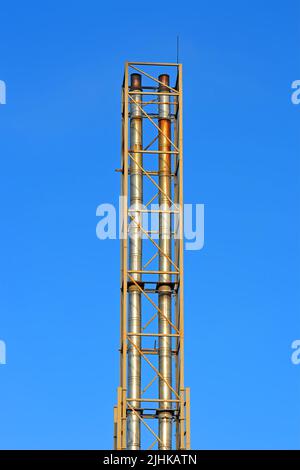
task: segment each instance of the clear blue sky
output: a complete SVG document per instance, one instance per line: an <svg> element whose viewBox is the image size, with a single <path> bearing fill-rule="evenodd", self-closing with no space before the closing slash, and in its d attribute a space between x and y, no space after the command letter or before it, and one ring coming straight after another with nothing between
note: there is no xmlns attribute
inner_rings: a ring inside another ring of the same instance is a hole
<svg viewBox="0 0 300 470"><path fill-rule="evenodd" d="M112 412L118 379L119 307L119 241L98 241L95 235L97 204L118 201L119 175L114 172L120 161L120 89L124 60L176 61L176 33L181 37L180 58L184 64L185 122L185 201L205 203L205 249L186 253L186 381L192 392L192 447L203 449L254 448L300 448L300 366L291 365L291 341L300 338L299 155L299 107L291 105L291 82L300 78L299 53L299 3L295 1L205 1L152 3L152 9L145 9L145 2L51 1L39 2L31 0L4 2L1 6L0 55L0 79L7 82L7 106L0 106L0 211L1 215L0 274L0 338L7 343L7 365L0 367L0 448L110 448L112 444Z"/></svg>

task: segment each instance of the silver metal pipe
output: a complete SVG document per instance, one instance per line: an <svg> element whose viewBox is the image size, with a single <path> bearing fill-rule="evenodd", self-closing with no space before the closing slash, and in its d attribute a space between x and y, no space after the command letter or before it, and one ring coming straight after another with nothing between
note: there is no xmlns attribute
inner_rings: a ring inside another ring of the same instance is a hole
<svg viewBox="0 0 300 470"><path fill-rule="evenodd" d="M141 357L137 350L129 343L128 346L128 396L138 399L141 397ZM141 293L135 284L129 286L128 332L141 334ZM140 230L133 220L130 224L129 241L129 262L130 270L138 271L142 269L142 239ZM143 202L143 176L141 171L137 164L131 160L130 165L130 206L138 208ZM142 149L142 122L141 110L132 102L130 110L130 149L136 152ZM140 419L133 412L129 412L127 423L127 450L139 450L141 445L140 432ZM137 91L141 90L141 75L135 73L131 75L131 91ZM131 339L137 346L140 350L141 344L141 336L136 336L132 335ZM132 212L131 214L140 225L142 212ZM134 157L138 163L142 166L142 153L133 153ZM137 401L132 401L131 405L134 409L138 409L141 404ZM138 282L141 281L141 274L136 273L131 276ZM136 94L134 100L141 101L143 95Z"/></svg>
<svg viewBox="0 0 300 470"><path fill-rule="evenodd" d="M169 401L172 397L172 393L167 383L172 387L172 339L169 335L172 333L170 325L167 320L172 321L171 298L171 275L162 273L159 279L159 307L165 317L159 316L159 361L159 371L164 380L159 379L159 398L166 401L161 402L159 414L159 437L161 441L159 444L159 449L164 450L172 449L172 414L171 405ZM166 136L170 139L171 135L170 107L169 103L170 99L169 95L160 95L159 114L159 127L163 133L159 133L159 164L159 185L162 190L159 196L160 208L167 211L170 207L171 189L171 165L170 144ZM171 259L171 212L163 213L159 216L159 245L163 253ZM171 271L171 265L168 259L160 251L159 258L159 271ZM168 92L168 88L164 85L169 85L169 76L165 74L159 76L159 80L165 84L159 86L159 92Z"/></svg>

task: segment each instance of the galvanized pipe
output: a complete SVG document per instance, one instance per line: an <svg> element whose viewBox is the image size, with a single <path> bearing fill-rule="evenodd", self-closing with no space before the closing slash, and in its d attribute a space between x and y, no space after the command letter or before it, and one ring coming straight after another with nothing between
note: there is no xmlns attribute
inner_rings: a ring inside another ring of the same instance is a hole
<svg viewBox="0 0 300 470"><path fill-rule="evenodd" d="M160 403L159 420L159 437L161 441L159 444L159 449L164 450L168 450L172 448L172 416L171 405L172 393L167 384L172 385L172 346L171 327L167 320L172 321L171 298L171 275L169 274L171 267L169 260L160 251L159 258L159 270L165 272L160 274L158 290L159 292L159 307L165 317L159 314L159 370L161 375L165 380L159 378L159 398L163 401ZM159 185L162 190L159 195L159 200L160 208L167 211L160 213L159 220L159 245L163 253L165 253L171 259L171 216L170 212L171 184L171 148L170 143L166 137L171 139L170 98L168 94L160 96L158 125L160 130L159 137ZM159 86L159 93L169 92L167 85L169 85L169 75L164 74L159 76L159 80L164 83Z"/></svg>
<svg viewBox="0 0 300 470"><path fill-rule="evenodd" d="M139 353L130 342L128 345L128 396L138 399L135 401L131 401L131 405L134 409L138 409L140 405L138 400L141 398L141 358ZM137 286L133 284L129 286L128 332L137 333L137 336L132 335L131 340L141 349L141 293ZM130 149L134 151L133 155L138 164L142 166L143 155L137 151L142 150L142 119L141 110L132 102L130 109ZM135 271L142 271L142 240L140 231L136 223L132 221L130 224L129 241L129 269ZM131 158L130 167L130 206L138 208L143 202L143 177L142 172L138 165ZM130 410L127 421L127 450L140 450L140 418ZM131 76L131 91L141 91L141 75L134 72ZM132 212L131 214L139 225L141 223L142 212ZM133 273L132 276L136 282L141 281L141 273ZM135 100L140 102L143 96L135 93Z"/></svg>

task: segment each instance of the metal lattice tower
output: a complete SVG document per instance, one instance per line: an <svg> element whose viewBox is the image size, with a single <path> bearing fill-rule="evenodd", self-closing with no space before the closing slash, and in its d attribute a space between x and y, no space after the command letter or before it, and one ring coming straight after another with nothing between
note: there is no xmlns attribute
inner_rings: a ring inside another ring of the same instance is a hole
<svg viewBox="0 0 300 470"><path fill-rule="evenodd" d="M121 313L120 359L120 381L117 404L114 409L114 448L132 450L157 448L162 449L190 449L190 405L189 388L184 388L184 358L183 233L183 141L182 118L182 64L126 62L122 93L122 138L121 189L123 236L121 240ZM152 221L149 230L149 217Z"/></svg>

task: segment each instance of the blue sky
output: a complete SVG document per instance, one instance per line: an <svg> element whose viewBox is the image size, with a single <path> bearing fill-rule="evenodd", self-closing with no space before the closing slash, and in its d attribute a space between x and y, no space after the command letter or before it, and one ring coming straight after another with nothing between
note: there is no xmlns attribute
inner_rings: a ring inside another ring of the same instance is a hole
<svg viewBox="0 0 300 470"><path fill-rule="evenodd" d="M5 2L1 7L0 54L0 79L7 83L7 104L0 107L0 208L1 212L0 337L7 344L7 364L0 367L0 447L6 449L112 448L112 413L118 381L119 305L119 241L99 241L96 237L96 207L103 202L117 203L120 177L114 171L120 160L120 87L125 60L176 61L176 35L180 34L180 58L184 65L185 201L205 204L205 248L197 252L188 251L185 258L186 304L186 381L192 391L192 447L202 449L300 448L300 367L291 364L291 342L300 338L299 157L299 106L291 105L291 82L300 78L299 55L299 2L223 1L201 1L158 3L138 3L86 1Z"/></svg>

